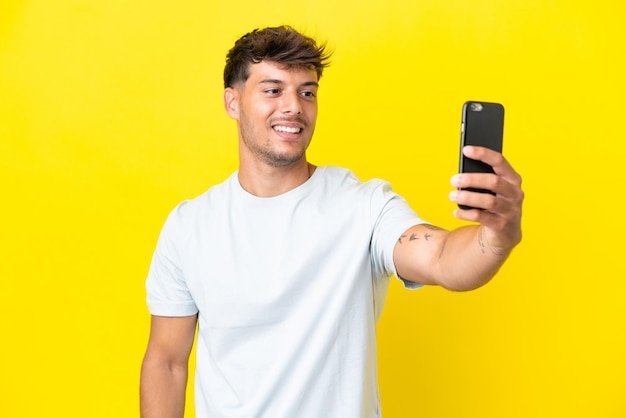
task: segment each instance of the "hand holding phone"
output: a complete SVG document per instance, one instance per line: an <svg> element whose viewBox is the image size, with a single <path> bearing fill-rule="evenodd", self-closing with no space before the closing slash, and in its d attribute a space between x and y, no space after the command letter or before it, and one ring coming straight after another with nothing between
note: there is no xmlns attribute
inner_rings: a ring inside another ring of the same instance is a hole
<svg viewBox="0 0 626 418"><path fill-rule="evenodd" d="M462 113L461 134L461 146L459 172L464 173L494 173L492 167L487 164L480 161L467 158L463 153L463 148L467 145L472 145L485 147L502 153L504 114L504 107L498 103L494 103L473 101L469 101L464 104ZM494 193L488 190L480 189L468 188L469 191L483 193ZM462 205L458 205L462 209L474 209L473 207Z"/></svg>

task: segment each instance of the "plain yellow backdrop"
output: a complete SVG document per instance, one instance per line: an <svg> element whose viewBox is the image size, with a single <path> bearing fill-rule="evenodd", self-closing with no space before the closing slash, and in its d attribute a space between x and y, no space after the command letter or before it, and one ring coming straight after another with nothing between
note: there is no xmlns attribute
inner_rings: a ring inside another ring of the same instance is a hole
<svg viewBox="0 0 626 418"><path fill-rule="evenodd" d="M0 326L0 417L138 417L138 375L148 335L149 316L145 303L144 279L162 222L176 203L199 194L237 169L236 129L222 108L222 72L225 53L240 35L255 28L286 23L328 42L335 51L333 63L321 80L319 122L309 157L314 163L347 166L364 179L376 177L388 179L425 219L448 229L461 224L452 217L449 178L457 170L460 111L465 100L499 101L506 106L504 153L525 179L524 240L494 281L473 293L453 293L431 287L410 293L394 280L379 328L380 387L385 418L626 417L626 287L624 205L626 7L622 1L467 0L321 0L316 2L69 0L3 0L0 10Z"/></svg>

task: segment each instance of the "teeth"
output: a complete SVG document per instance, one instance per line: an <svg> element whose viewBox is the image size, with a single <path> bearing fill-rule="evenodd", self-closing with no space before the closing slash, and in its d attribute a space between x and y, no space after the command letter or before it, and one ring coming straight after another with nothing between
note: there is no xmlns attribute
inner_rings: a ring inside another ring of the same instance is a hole
<svg viewBox="0 0 626 418"><path fill-rule="evenodd" d="M281 132L289 133L296 134L294 133L299 133L301 129L299 128L295 128L283 126L276 126L275 125L274 130Z"/></svg>

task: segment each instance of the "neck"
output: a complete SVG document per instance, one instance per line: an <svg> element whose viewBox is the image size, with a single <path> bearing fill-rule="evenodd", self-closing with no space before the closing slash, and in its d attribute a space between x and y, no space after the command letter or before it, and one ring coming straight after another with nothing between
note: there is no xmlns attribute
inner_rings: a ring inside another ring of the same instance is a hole
<svg viewBox="0 0 626 418"><path fill-rule="evenodd" d="M302 160L287 167L272 167L262 163L252 164L244 164L241 160L238 176L239 181L242 187L249 193L258 197L272 197L280 195L289 191L305 183L311 176L317 167L309 163L303 156Z"/></svg>

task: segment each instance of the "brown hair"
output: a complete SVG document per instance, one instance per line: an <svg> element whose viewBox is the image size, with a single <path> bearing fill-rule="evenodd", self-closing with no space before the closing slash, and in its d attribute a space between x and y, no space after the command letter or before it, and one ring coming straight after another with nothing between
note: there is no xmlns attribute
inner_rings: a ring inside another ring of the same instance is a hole
<svg viewBox="0 0 626 418"><path fill-rule="evenodd" d="M331 53L326 50L326 42L318 45L315 40L300 33L291 27L284 25L282 26L256 29L238 39L232 49L228 52L224 72L224 87L231 87L240 82L245 82L249 76L249 66L253 63L258 63L264 60L272 61L288 68L297 67L306 67L316 70L318 81L322 75L323 69L328 66Z"/></svg>

